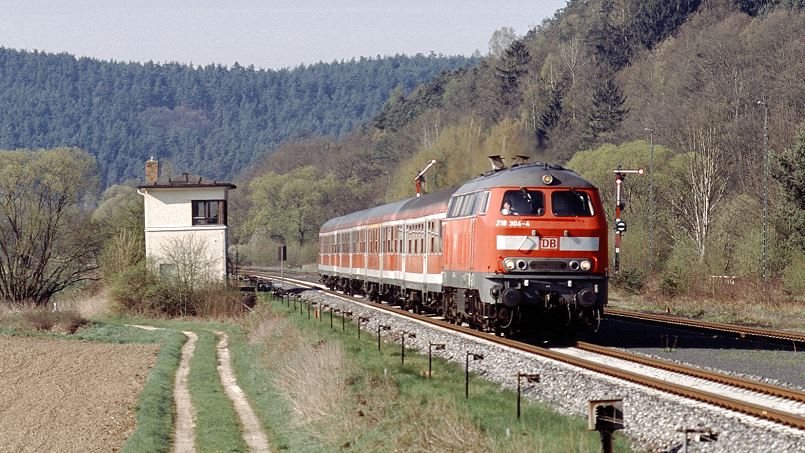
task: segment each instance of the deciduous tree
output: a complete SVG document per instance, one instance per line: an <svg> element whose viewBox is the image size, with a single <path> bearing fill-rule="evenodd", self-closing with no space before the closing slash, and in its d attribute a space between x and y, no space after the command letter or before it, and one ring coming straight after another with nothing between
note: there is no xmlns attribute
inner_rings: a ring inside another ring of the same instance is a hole
<svg viewBox="0 0 805 453"><path fill-rule="evenodd" d="M99 245L99 237L90 218L90 209L94 204L98 184L95 160L84 151L72 148L60 148L52 150L0 152L0 297L7 303L16 305L27 303L45 305L53 295L72 285L92 277L92 273L97 267L96 257Z"/></svg>
<svg viewBox="0 0 805 453"><path fill-rule="evenodd" d="M677 165L682 177L671 192L670 201L681 229L695 244L700 261L705 257L710 231L715 218L715 213L725 195L727 182L724 172L726 166L725 155L717 142L717 132L713 129L695 130L691 133L688 144L690 151L677 157Z"/></svg>

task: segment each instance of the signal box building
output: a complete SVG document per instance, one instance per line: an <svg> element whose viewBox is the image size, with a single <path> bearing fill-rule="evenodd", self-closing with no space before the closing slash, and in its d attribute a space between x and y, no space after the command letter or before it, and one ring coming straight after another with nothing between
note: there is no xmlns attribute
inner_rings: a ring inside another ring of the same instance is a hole
<svg viewBox="0 0 805 453"><path fill-rule="evenodd" d="M163 276L177 272L176 265L195 264L193 271L197 276L206 275L213 279L224 279L227 274L227 216L228 192L236 188L234 184L212 180L187 173L165 178L159 178L158 162L152 159L146 162L145 183L138 186L138 191L144 198L145 236L146 257Z"/></svg>

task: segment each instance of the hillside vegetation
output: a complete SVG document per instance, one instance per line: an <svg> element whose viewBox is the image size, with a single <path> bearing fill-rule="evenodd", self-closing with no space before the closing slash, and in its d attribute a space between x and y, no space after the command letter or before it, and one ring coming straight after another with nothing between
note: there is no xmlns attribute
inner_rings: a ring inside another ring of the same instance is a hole
<svg viewBox="0 0 805 453"><path fill-rule="evenodd" d="M320 211L318 221L358 208L413 195L413 176L433 157L440 163L428 176L428 191L454 186L488 168L485 156L526 154L535 159L567 164L600 186L609 216L614 213L612 171L616 166L649 168L650 141L654 141L654 198L650 198L647 177L630 177L626 184L628 232L624 238L623 270L614 278L620 288L636 291L647 287L665 295L703 293L730 296L745 289L751 295L762 272L763 145L765 105L768 109L768 143L771 155L770 220L767 272L787 293L773 293L772 300L804 297L805 264L802 192L796 187L805 167L802 149L805 144L805 123L805 19L800 2L780 1L676 0L569 1L566 7L502 51L483 58L477 66L440 76L406 94L394 95L368 125L343 139L311 138L285 143L267 160L244 175L238 195L242 213L261 198L268 181L310 164L317 170L305 170L313 182L330 173L354 194L349 204L340 198ZM301 243L299 261L313 260L314 239L292 230L294 214L271 212L276 219L259 218L266 213L255 205L240 231L241 241L254 243L266 237ZM735 275L743 285L725 287L708 275ZM256 177L253 194L247 182ZM276 225L271 232L256 226ZM264 259L253 252L248 259Z"/></svg>
<svg viewBox="0 0 805 453"><path fill-rule="evenodd" d="M405 93L443 71L473 64L473 58L416 55L411 57L402 55L317 64L275 71L239 66L166 64L109 62L63 54L18 51L0 47L0 149L71 147L83 148L98 159L103 186L141 177L143 162L150 154L165 162L164 169L197 173L212 178L227 179L285 140L314 135L343 136L376 114L392 92Z"/></svg>

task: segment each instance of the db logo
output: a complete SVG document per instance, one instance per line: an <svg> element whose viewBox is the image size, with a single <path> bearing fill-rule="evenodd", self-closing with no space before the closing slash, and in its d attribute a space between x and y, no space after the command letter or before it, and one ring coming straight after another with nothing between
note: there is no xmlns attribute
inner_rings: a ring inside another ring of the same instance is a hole
<svg viewBox="0 0 805 453"><path fill-rule="evenodd" d="M559 239L557 238L541 238L540 241L540 248L543 249L558 249L559 247Z"/></svg>

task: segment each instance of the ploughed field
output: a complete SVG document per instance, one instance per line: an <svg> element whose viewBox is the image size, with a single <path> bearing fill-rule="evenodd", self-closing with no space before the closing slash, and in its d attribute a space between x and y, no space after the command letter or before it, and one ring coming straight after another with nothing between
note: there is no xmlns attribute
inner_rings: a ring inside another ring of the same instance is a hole
<svg viewBox="0 0 805 453"><path fill-rule="evenodd" d="M0 336L0 430L0 452L26 452L59 451L63 452L118 451L135 429L135 412L137 401L150 369L154 364L159 345L125 345L45 338L11 337Z"/></svg>

